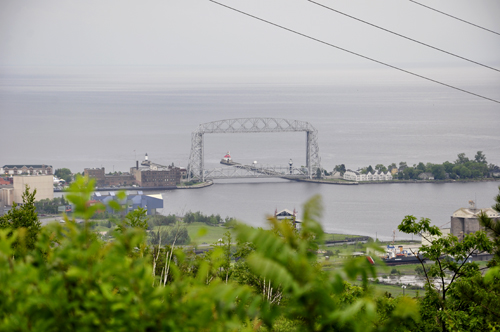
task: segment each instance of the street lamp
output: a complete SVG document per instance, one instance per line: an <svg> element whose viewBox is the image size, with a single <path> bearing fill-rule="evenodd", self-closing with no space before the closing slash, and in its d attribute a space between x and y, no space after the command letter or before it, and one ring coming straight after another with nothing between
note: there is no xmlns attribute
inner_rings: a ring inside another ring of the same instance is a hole
<svg viewBox="0 0 500 332"><path fill-rule="evenodd" d="M403 290L403 297L405 294L406 285L403 285L401 286Z"/></svg>

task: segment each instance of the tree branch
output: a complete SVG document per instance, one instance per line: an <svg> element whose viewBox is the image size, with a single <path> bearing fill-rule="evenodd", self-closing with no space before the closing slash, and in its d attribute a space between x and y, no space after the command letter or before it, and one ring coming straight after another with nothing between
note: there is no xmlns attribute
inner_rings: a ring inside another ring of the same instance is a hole
<svg viewBox="0 0 500 332"><path fill-rule="evenodd" d="M421 264L426 278L429 285L430 287L432 284L430 282L428 275L423 262L418 255L418 253L416 256L415 253L410 247L410 251L413 252L411 253L417 257L417 258Z"/></svg>

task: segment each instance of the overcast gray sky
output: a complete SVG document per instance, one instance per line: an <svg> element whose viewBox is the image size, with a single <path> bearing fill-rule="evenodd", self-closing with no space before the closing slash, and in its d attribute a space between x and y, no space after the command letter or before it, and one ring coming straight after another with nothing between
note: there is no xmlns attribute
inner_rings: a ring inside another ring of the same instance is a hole
<svg viewBox="0 0 500 332"><path fill-rule="evenodd" d="M357 66L371 65L368 61L276 28L221 7L207 0L93 0L77 1L55 0L0 0L0 65L155 65L248 66L302 65ZM414 66L455 66L468 65L464 61L442 54L367 26L303 0L220 0L226 4L334 44L395 65ZM489 65L500 67L500 36L476 28L424 8L406 0L377 1L373 0L317 0L324 4L405 35ZM496 31L500 31L500 0L422 0L423 3ZM478 71L491 74L491 70L478 67Z"/></svg>

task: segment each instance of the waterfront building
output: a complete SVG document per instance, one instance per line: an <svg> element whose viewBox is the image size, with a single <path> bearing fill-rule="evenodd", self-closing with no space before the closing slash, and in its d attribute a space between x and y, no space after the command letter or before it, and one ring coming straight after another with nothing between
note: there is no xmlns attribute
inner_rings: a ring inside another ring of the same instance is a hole
<svg viewBox="0 0 500 332"><path fill-rule="evenodd" d="M429 172L424 172L426 173L422 173L418 175L418 178L422 180L434 180L434 178L433 174Z"/></svg>
<svg viewBox="0 0 500 332"><path fill-rule="evenodd" d="M123 173L105 174L105 168L84 168L84 175L96 180L96 185L99 187L122 186L131 186L136 185L147 188L166 187L174 187L179 184L182 176L182 172L180 168L172 165L170 166L165 166L151 162L148 158L146 153L146 159L140 164L145 166L139 166L139 162L136 160L136 166L130 168L130 173ZM184 171L184 175L188 174Z"/></svg>
<svg viewBox="0 0 500 332"><path fill-rule="evenodd" d="M181 182L181 177L187 176L187 170L182 171L180 167L175 167L174 164L166 166L155 163L149 160L147 153L145 154L145 160L141 163L142 167L138 167L140 163L136 162L136 167L132 167L130 170L130 174L134 177L136 184L144 188L156 188L161 187L163 188L174 187Z"/></svg>
<svg viewBox="0 0 500 332"><path fill-rule="evenodd" d="M500 167L496 165L492 165L492 167L489 172L489 177L500 177Z"/></svg>
<svg viewBox="0 0 500 332"><path fill-rule="evenodd" d="M468 208L460 208L454 212L451 218L451 233L459 238L460 240L463 239L464 235L473 233L480 230L484 229L479 223L478 217L481 213L485 213L489 217L498 222L500 221L500 213L491 208L487 208L479 209L475 207L475 202L471 200Z"/></svg>
<svg viewBox="0 0 500 332"><path fill-rule="evenodd" d="M274 217L278 220L282 221L283 220L290 220L295 228L300 228L299 224L303 222L297 219L297 213L295 208L293 212L287 209L286 209L279 211L275 210L275 212Z"/></svg>
<svg viewBox="0 0 500 332"><path fill-rule="evenodd" d="M105 167L101 168L84 168L84 175L89 177L95 179L97 187L118 186L131 186L137 184L135 177L129 173L105 174Z"/></svg>
<svg viewBox="0 0 500 332"><path fill-rule="evenodd" d="M115 192L95 192L92 197L92 200L96 202L98 201L104 204L108 213L118 213L125 215L129 212L134 210L140 207L147 210L147 215L153 215L157 214L157 209L163 209L163 198L161 194L151 195L144 195L142 191L128 191L125 199L121 200L117 198ZM115 201L119 203L123 210L117 211L113 210L109 205L109 201Z"/></svg>
<svg viewBox="0 0 500 332"><path fill-rule="evenodd" d="M35 200L38 201L44 199L53 199L53 175L36 175L32 176L18 175L13 177L12 178L12 184L0 185L0 199L3 205L11 206L14 202L18 204L23 204L22 196L25 190L27 184L32 192L35 188L36 190Z"/></svg>
<svg viewBox="0 0 500 332"><path fill-rule="evenodd" d="M346 180L353 181L360 181L360 172L356 171L355 171L348 169L344 174L343 178Z"/></svg>
<svg viewBox="0 0 500 332"><path fill-rule="evenodd" d="M105 168L103 167L101 168L85 168L84 171L84 176L94 179L96 182L96 186L100 187L104 186L104 184Z"/></svg>
<svg viewBox="0 0 500 332"><path fill-rule="evenodd" d="M330 178L337 179L343 179L343 174L342 176L341 172L337 171L334 170L331 175Z"/></svg>
<svg viewBox="0 0 500 332"><path fill-rule="evenodd" d="M175 186L180 183L181 176L181 172L180 168L172 166L160 166L156 164L152 164L151 166L147 167L142 167L132 168L131 171L134 177L137 184L141 187L147 188L150 187L164 187Z"/></svg>
<svg viewBox="0 0 500 332"><path fill-rule="evenodd" d="M369 172L365 174L363 174L359 171L353 171L349 169L344 173L343 179L351 181L359 181L357 182L366 181L383 181L392 180L393 178L391 173L389 172L385 173L378 171L380 172L375 172L373 173Z"/></svg>
<svg viewBox="0 0 500 332"><path fill-rule="evenodd" d="M53 169L51 165L47 165L43 164L39 165L25 165L19 164L17 165L4 165L0 170L0 174L17 175L25 174L28 175L53 175Z"/></svg>
<svg viewBox="0 0 500 332"><path fill-rule="evenodd" d="M184 167L179 167L180 171L180 174L182 179L186 179L187 177L187 169Z"/></svg>

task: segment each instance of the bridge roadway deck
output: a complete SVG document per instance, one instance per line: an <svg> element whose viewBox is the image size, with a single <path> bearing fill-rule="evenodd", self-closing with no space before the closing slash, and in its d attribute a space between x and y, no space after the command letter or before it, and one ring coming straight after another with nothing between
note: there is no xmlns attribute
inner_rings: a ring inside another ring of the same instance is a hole
<svg viewBox="0 0 500 332"><path fill-rule="evenodd" d="M229 167L218 168L210 170L205 170L205 179L220 179L243 178L280 178L292 180L294 179L307 178L307 174L304 174L301 169L292 169L293 174L290 174L290 169L286 166L260 167L249 165L244 165L234 162L221 162L221 164Z"/></svg>

